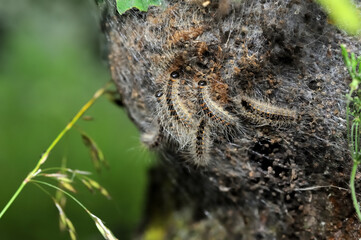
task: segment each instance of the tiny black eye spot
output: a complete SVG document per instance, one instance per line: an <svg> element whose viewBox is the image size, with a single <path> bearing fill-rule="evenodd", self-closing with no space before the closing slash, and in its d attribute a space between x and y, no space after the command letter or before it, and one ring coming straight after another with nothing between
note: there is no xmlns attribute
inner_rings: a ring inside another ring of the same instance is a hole
<svg viewBox="0 0 361 240"><path fill-rule="evenodd" d="M199 81L198 84L200 86L206 86L207 84L207 82L203 80L201 81Z"/></svg>
<svg viewBox="0 0 361 240"><path fill-rule="evenodd" d="M164 93L160 90L156 92L155 96L158 98L160 98L163 94Z"/></svg>
<svg viewBox="0 0 361 240"><path fill-rule="evenodd" d="M170 76L173 78L179 78L180 74L178 73L180 72L175 71L171 72Z"/></svg>

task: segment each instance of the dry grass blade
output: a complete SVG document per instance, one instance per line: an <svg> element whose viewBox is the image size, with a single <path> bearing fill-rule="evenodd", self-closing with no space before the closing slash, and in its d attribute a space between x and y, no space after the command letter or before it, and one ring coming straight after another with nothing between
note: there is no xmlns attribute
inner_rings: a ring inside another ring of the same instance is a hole
<svg viewBox="0 0 361 240"><path fill-rule="evenodd" d="M61 173L51 173L47 174L43 173L44 174L40 174L37 176L42 176L46 177L53 178L60 182L72 182L72 181L68 176L67 174Z"/></svg>
<svg viewBox="0 0 361 240"><path fill-rule="evenodd" d="M110 240L118 240L113 234L104 224L101 219L100 219L89 211L81 202L72 195L66 191L49 183L37 180L32 179L31 182L32 182L38 186L41 184L41 185L45 185L52 188L62 192L64 194L73 200L88 213L90 217L94 220L96 225L98 229L105 239ZM56 202L55 198L52 197L53 201L55 202L57 207L63 216L64 216L61 221L65 223L71 237L74 240L76 239L75 231L74 227L70 221L65 215L62 207ZM45 192L50 195L46 190ZM44 189L40 187L42 190Z"/></svg>
<svg viewBox="0 0 361 240"><path fill-rule="evenodd" d="M63 188L72 192L75 193L77 192L75 188L69 183L65 182L59 182L60 184Z"/></svg>
<svg viewBox="0 0 361 240"><path fill-rule="evenodd" d="M103 236L106 240L118 240L110 230L104 224L102 220L93 214L89 212L88 212L89 214L95 222L96 225L99 231Z"/></svg>
<svg viewBox="0 0 361 240"><path fill-rule="evenodd" d="M67 168L66 167L66 171L67 171L76 175L91 175L92 173L88 171L79 170L75 169L75 170Z"/></svg>
<svg viewBox="0 0 361 240"><path fill-rule="evenodd" d="M108 199L110 200L111 198L110 194L108 192L105 188L101 187L100 189L100 193Z"/></svg>
<svg viewBox="0 0 361 240"><path fill-rule="evenodd" d="M103 153L94 140L82 131L81 134L84 143L86 147L87 146L90 151L91 156L95 169L99 172L101 171L101 167L102 163L105 167L108 167L108 164L105 159Z"/></svg>
<svg viewBox="0 0 361 240"><path fill-rule="evenodd" d="M85 179L81 179L81 181L86 187L88 189L92 192L94 192L94 190L91 184Z"/></svg>
<svg viewBox="0 0 361 240"><path fill-rule="evenodd" d="M92 192L95 190L97 190L104 196L108 199L111 199L111 197L107 190L97 182L94 180L88 177L81 177L81 180L84 185Z"/></svg>
<svg viewBox="0 0 361 240"><path fill-rule="evenodd" d="M59 212L59 227L61 231L67 230L66 229L67 224L66 221L66 217L64 212L60 204L54 199L55 206L56 206Z"/></svg>
<svg viewBox="0 0 361 240"><path fill-rule="evenodd" d="M91 186L92 186L96 189L104 196L109 199L111 199L111 197L106 189L103 187L97 182L92 179L88 178L87 180L88 180Z"/></svg>
<svg viewBox="0 0 361 240"><path fill-rule="evenodd" d="M73 232L69 231L69 234L71 238L71 240L76 240L77 239L76 236L75 232Z"/></svg>
<svg viewBox="0 0 361 240"><path fill-rule="evenodd" d="M70 235L71 240L76 240L76 233L75 228L71 221L70 220L65 214L63 209L59 203L53 197L53 200L59 212L59 218L60 216L59 222L60 230L65 231L63 230L67 230L69 233L69 237Z"/></svg>

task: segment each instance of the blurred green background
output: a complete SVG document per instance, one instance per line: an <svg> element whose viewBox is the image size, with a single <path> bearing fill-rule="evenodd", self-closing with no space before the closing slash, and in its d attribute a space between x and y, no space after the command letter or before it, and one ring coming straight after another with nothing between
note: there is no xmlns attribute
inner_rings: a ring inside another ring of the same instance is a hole
<svg viewBox="0 0 361 240"><path fill-rule="evenodd" d="M67 123L98 88L102 87L110 78L106 63L102 60L101 39L98 10L93 0L32 1L21 0L19 1L0 1L0 210L5 205L26 175L33 169L41 154ZM137 131L122 110L103 97L85 114L94 117L93 121L79 121L78 125L94 139L102 150L110 165L110 170L103 169L100 174L96 173L92 164L89 152L82 142L80 135L77 131L71 130L54 150L43 168L60 166L61 159L66 157L70 168L93 171L92 177L105 187L113 197L110 201L100 195L93 195L79 184L74 185L80 190L76 196L86 207L103 220L119 239L129 239L131 230L139 223L143 209L144 193L146 186L146 172L151 162L146 150L140 146ZM69 239L68 232L59 232L58 213L51 199L34 185L29 183L0 221L0 240L39 239ZM103 239L95 227L94 223L84 211L69 198L65 212L75 226L79 239Z"/></svg>

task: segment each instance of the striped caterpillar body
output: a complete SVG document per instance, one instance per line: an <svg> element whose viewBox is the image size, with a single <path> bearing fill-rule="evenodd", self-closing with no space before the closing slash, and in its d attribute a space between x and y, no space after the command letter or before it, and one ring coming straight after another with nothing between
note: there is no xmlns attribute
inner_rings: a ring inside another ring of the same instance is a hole
<svg viewBox="0 0 361 240"><path fill-rule="evenodd" d="M225 109L218 103L213 100L212 99L210 91L210 88L207 81L202 80L198 82L199 96L198 100L199 104L202 109L203 113L208 116L211 120L220 124L224 126L232 125L236 125L237 123L237 118L235 117Z"/></svg>
<svg viewBox="0 0 361 240"><path fill-rule="evenodd" d="M194 92L188 90L182 84L179 72L173 71L166 79L162 81L162 88L155 93L157 100L159 125L160 127L158 133L146 134L142 137L142 141L152 149L158 148L161 141L166 140L167 135L178 142L180 151L189 154L193 164L199 166L204 166L209 164L210 160L210 151L212 143L211 138L212 131L216 129L223 130L226 137L244 131L240 122L243 117L257 124L284 125L294 122L298 119L296 111L271 105L270 103L255 99L242 95L236 96L233 100L240 112L236 115L230 112L219 102L213 99L213 93L209 81L203 80L198 81L198 85Z"/></svg>
<svg viewBox="0 0 361 240"><path fill-rule="evenodd" d="M179 73L175 71L171 73L171 77L168 81L168 83L166 89L166 102L170 116L182 124L186 127L190 127L192 121L192 117L190 113L187 108L182 101L182 100L179 95L179 91L180 85L179 81L175 79L179 78Z"/></svg>
<svg viewBox="0 0 361 240"><path fill-rule="evenodd" d="M295 122L298 118L297 112L294 110L283 108L278 107L266 102L266 103L259 100L253 99L249 97L243 96L238 96L235 101L241 109L242 113L245 117L253 120L257 123L269 124L276 125L283 125Z"/></svg>
<svg viewBox="0 0 361 240"><path fill-rule="evenodd" d="M170 74L170 78L164 86L162 90L158 91L155 95L157 99L158 103L159 110L161 118L161 123L167 131L171 135L183 146L188 142L190 137L189 133L193 123L192 115L180 96L180 84L178 79L179 77L179 73L175 71Z"/></svg>
<svg viewBox="0 0 361 240"><path fill-rule="evenodd" d="M210 159L209 153L211 141L210 140L210 132L208 124L206 119L202 118L199 122L199 123L196 130L195 131L194 138L191 143L190 147L190 151L193 162L198 166L204 166L208 164Z"/></svg>

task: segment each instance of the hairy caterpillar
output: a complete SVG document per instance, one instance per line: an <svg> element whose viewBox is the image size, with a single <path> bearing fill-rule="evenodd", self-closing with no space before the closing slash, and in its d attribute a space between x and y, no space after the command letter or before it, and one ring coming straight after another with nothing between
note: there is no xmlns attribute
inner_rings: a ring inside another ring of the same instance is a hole
<svg viewBox="0 0 361 240"><path fill-rule="evenodd" d="M245 117L253 120L257 123L261 123L279 125L287 124L296 121L298 118L297 112L294 110L279 107L272 105L269 103L258 100L245 96L237 96L235 101L239 106L241 110L241 115L245 116Z"/></svg>
<svg viewBox="0 0 361 240"><path fill-rule="evenodd" d="M203 166L208 164L210 158L209 153L211 141L210 140L210 132L208 124L206 119L202 118L199 122L199 123L196 130L195 131L194 138L191 143L190 148L190 152L192 157L195 164L199 166Z"/></svg>
<svg viewBox="0 0 361 240"><path fill-rule="evenodd" d="M158 107L160 108L161 123L172 136L182 145L186 144L189 140L190 136L189 132L193 124L192 115L188 108L183 102L183 100L180 95L180 83L178 79L180 75L177 71L170 72L170 78L163 87L163 90L157 91L155 95L157 99L158 103Z"/></svg>
<svg viewBox="0 0 361 240"><path fill-rule="evenodd" d="M141 142L146 145L149 149L155 149L159 148L161 143L164 138L163 128L162 125L158 124L154 131L142 133L141 138Z"/></svg>
<svg viewBox="0 0 361 240"><path fill-rule="evenodd" d="M208 116L211 120L221 124L225 126L230 125L236 125L237 123L237 118L235 117L221 106L221 105L213 100L212 99L209 87L207 81L202 80L198 82L199 94L199 99L198 101L202 110L204 114Z"/></svg>

